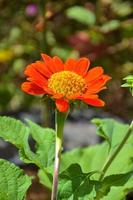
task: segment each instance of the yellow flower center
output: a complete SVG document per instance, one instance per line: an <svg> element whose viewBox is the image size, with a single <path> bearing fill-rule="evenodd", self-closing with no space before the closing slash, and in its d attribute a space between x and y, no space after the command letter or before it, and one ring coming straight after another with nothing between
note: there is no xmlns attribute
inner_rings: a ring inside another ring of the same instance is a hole
<svg viewBox="0 0 133 200"><path fill-rule="evenodd" d="M66 97L68 97L78 93L83 93L85 90L85 79L81 76L73 72L69 71L60 71L62 72L58 72L52 75L48 81L48 87L54 91L55 93L62 94Z"/></svg>

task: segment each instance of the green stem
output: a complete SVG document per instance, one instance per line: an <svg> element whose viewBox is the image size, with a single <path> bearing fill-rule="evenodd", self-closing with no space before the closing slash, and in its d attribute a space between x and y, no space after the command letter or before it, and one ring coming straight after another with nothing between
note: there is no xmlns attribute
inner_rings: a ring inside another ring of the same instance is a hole
<svg viewBox="0 0 133 200"><path fill-rule="evenodd" d="M61 155L62 145L62 141L64 126L65 121L67 117L68 113L62 113L58 111L56 111L55 116L56 132L56 136L55 157L54 173L53 178L53 184L52 191L51 200L55 200L57 199L57 195L58 181L59 170L60 164Z"/></svg>
<svg viewBox="0 0 133 200"><path fill-rule="evenodd" d="M131 134L133 130L133 121L132 121L130 126L126 134L119 145L118 146L113 153L108 159L105 164L102 170L102 173L99 179L100 182L103 178L104 178L105 174L112 163L116 157L123 147L127 141L127 140Z"/></svg>
<svg viewBox="0 0 133 200"><path fill-rule="evenodd" d="M103 10L102 5L102 1L101 0L97 0L96 5L96 17L98 26L100 24L101 24L102 8Z"/></svg>

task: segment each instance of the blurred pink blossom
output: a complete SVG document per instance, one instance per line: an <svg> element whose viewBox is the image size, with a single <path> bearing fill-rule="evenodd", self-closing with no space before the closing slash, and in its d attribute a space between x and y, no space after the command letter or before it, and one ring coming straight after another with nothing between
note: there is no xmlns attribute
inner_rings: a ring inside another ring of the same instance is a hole
<svg viewBox="0 0 133 200"><path fill-rule="evenodd" d="M32 17L36 16L38 12L38 8L36 4L31 4L27 5L27 6L25 10L26 15Z"/></svg>
<svg viewBox="0 0 133 200"><path fill-rule="evenodd" d="M81 57L82 56L88 56L91 60L92 61L93 61L99 57L101 57L106 51L107 46L106 44L102 42L98 44L95 44L92 42L90 37L89 34L83 31L79 31L72 35L68 38L68 42L71 47L76 50L79 51Z"/></svg>

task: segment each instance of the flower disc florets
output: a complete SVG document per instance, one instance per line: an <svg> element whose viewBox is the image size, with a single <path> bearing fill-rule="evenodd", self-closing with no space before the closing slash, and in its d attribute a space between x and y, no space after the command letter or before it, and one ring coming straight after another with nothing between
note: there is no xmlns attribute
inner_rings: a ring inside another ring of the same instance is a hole
<svg viewBox="0 0 133 200"><path fill-rule="evenodd" d="M56 93L62 94L66 97L72 96L73 95L77 93L83 93L85 90L85 79L81 76L73 72L69 71L60 71L62 72L58 72L52 75L48 81L48 87L54 91Z"/></svg>

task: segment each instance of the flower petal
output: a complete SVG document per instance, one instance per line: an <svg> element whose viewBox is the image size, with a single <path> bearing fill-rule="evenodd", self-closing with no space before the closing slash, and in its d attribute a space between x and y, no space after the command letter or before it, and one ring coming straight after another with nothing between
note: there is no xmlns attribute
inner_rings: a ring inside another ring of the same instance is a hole
<svg viewBox="0 0 133 200"><path fill-rule="evenodd" d="M107 87L105 86L103 87L98 88L100 89L96 88L89 88L84 95L84 96L92 94L95 94L105 89L107 89Z"/></svg>
<svg viewBox="0 0 133 200"><path fill-rule="evenodd" d="M67 96L67 99L70 100L79 99L77 98L81 96L81 93L78 92L72 95Z"/></svg>
<svg viewBox="0 0 133 200"><path fill-rule="evenodd" d="M40 87L42 87L47 84L47 79L36 70L35 65L33 62L32 64L28 65L24 72L25 75L29 77L28 80L31 80L29 81L33 82Z"/></svg>
<svg viewBox="0 0 133 200"><path fill-rule="evenodd" d="M105 89L104 85L107 84L105 83L111 79L111 77L107 75L103 75L97 79L96 80L89 83L88 82L88 87L87 94L88 92L91 93L95 93L101 91L103 89Z"/></svg>
<svg viewBox="0 0 133 200"><path fill-rule="evenodd" d="M69 105L68 101L67 101L63 99L57 99L56 101L56 105L57 109L61 112L67 112L68 111L70 106Z"/></svg>
<svg viewBox="0 0 133 200"><path fill-rule="evenodd" d="M82 100L83 99L97 99L99 97L97 96L99 95L95 94L86 93L84 94L80 97L78 98Z"/></svg>
<svg viewBox="0 0 133 200"><path fill-rule="evenodd" d="M104 71L102 67L96 67L90 70L89 71L86 76L85 78L87 83L88 83L96 79L103 74Z"/></svg>
<svg viewBox="0 0 133 200"><path fill-rule="evenodd" d="M73 71L75 71L76 66L77 62L75 59L70 58L70 59L67 60L64 66L64 70Z"/></svg>
<svg viewBox="0 0 133 200"><path fill-rule="evenodd" d="M39 87L35 84L30 82L25 82L21 85L21 89L25 92L32 95L39 95L47 93L43 90L43 89Z"/></svg>
<svg viewBox="0 0 133 200"><path fill-rule="evenodd" d="M64 69L64 65L62 61L59 57L55 56L53 58L54 63L56 67L57 72L65 70Z"/></svg>
<svg viewBox="0 0 133 200"><path fill-rule="evenodd" d="M100 99L96 98L98 99L94 99L88 98L87 99L85 98L83 99L82 100L82 101L92 106L103 107L105 104L105 102Z"/></svg>
<svg viewBox="0 0 133 200"><path fill-rule="evenodd" d="M56 66L52 58L49 56L45 54L41 54L42 57L49 70L53 73L56 73L57 71Z"/></svg>
<svg viewBox="0 0 133 200"><path fill-rule="evenodd" d="M45 86L43 86L44 91L48 94L51 95L53 95L53 91L49 88L48 87L46 84Z"/></svg>
<svg viewBox="0 0 133 200"><path fill-rule="evenodd" d="M48 68L44 62L40 61L36 61L35 63L35 67L38 72L39 72L44 76L48 78L52 75L52 73Z"/></svg>
<svg viewBox="0 0 133 200"><path fill-rule="evenodd" d="M83 76L86 75L87 71L89 67L90 63L89 59L85 58L80 58L77 63L76 65L75 72Z"/></svg>
<svg viewBox="0 0 133 200"><path fill-rule="evenodd" d="M64 95L62 94L54 94L54 92L52 97L55 99L59 99L63 98Z"/></svg>

